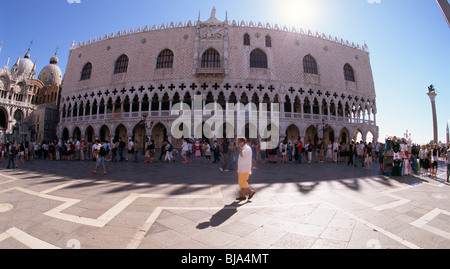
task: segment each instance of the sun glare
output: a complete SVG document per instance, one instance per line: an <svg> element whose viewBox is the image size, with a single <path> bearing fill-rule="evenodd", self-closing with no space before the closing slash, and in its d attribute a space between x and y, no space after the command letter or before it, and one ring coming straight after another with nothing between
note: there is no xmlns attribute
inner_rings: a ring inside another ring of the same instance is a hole
<svg viewBox="0 0 450 269"><path fill-rule="evenodd" d="M317 21L319 16L317 4L317 0L280 0L275 2L277 13L276 11L277 22L284 24L288 26L300 27L312 25Z"/></svg>

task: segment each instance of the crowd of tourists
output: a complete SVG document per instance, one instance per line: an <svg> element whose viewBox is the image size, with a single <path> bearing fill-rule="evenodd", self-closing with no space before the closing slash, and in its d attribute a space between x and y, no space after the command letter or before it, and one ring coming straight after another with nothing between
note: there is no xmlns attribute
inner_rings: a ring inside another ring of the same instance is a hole
<svg viewBox="0 0 450 269"><path fill-rule="evenodd" d="M93 142L82 140L55 141L45 142L25 141L21 143L11 143L1 144L1 162L8 162L7 168L17 168L19 164L33 159L79 161L97 161L96 167L104 166L104 162L125 162L129 161L137 162L152 163L158 162L171 163L179 159L184 165L192 162L193 158L204 158L203 162L209 164L218 163L220 171L225 172L233 170L233 164L237 159L237 145L233 139L219 139L215 140L201 139L183 139L181 149L177 149L168 141L164 141L161 147L157 149L153 140L147 139L144 149L138 147L139 143L130 139L124 141L120 138L111 142L101 142L97 140ZM252 139L246 143L252 148L252 169L256 169L256 164L277 163L287 164L302 163L341 163L357 167L363 167L371 170L374 162L382 162L383 158L384 144L378 142L374 143L367 143L363 141L346 143L335 140L327 143L320 139L314 143L309 140L305 142L301 139L293 141L282 139L274 149L265 149L261 147L263 140ZM437 162L441 160L448 163L447 152L449 147L441 147L426 145L412 145L410 152L419 161L420 171L423 175L427 175L428 169L437 168Z"/></svg>

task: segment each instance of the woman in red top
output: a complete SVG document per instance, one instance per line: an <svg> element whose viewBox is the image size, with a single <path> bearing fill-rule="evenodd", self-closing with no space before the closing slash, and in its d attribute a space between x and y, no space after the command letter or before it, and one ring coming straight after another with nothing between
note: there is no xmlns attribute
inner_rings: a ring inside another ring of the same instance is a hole
<svg viewBox="0 0 450 269"><path fill-rule="evenodd" d="M300 139L297 143L298 158L299 162L300 164L301 162L303 153L302 149L303 151L303 144L301 140Z"/></svg>
<svg viewBox="0 0 450 269"><path fill-rule="evenodd" d="M5 161L4 157L5 153L5 146L3 143L1 146L1 161L4 162Z"/></svg>

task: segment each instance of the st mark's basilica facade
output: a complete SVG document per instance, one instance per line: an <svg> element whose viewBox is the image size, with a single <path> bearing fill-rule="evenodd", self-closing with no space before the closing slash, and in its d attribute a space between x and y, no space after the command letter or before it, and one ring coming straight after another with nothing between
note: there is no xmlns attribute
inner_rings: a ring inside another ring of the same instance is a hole
<svg viewBox="0 0 450 269"><path fill-rule="evenodd" d="M0 143L12 142L35 141L49 141L57 138L57 125L59 120L58 101L60 97L62 82L62 72L58 65L58 59L56 54L50 58L49 63L39 73L38 78L35 77L37 73L36 68L36 62L31 60L30 47L22 59L20 55L10 68L10 57L0 72Z"/></svg>

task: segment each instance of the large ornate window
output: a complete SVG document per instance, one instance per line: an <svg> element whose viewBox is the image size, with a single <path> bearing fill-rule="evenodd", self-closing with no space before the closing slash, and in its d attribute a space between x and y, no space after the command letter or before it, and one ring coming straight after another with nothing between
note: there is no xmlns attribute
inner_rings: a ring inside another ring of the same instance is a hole
<svg viewBox="0 0 450 269"><path fill-rule="evenodd" d="M268 68L267 57L265 53L260 49L254 49L250 54L250 67L255 68Z"/></svg>
<svg viewBox="0 0 450 269"><path fill-rule="evenodd" d="M173 67L174 55L172 51L168 49L165 49L158 55L156 67L157 69L162 68L171 68Z"/></svg>
<svg viewBox="0 0 450 269"><path fill-rule="evenodd" d="M121 55L117 60L115 63L114 74L121 73L125 73L127 72L128 62L128 57L125 55Z"/></svg>
<svg viewBox="0 0 450 269"><path fill-rule="evenodd" d="M243 41L243 45L248 45L249 47L250 43L250 35L246 33L245 35L244 33Z"/></svg>
<svg viewBox="0 0 450 269"><path fill-rule="evenodd" d="M203 53L201 61L201 68L219 68L221 67L220 58L220 54L214 49L210 48Z"/></svg>
<svg viewBox="0 0 450 269"><path fill-rule="evenodd" d="M348 63L344 65L344 76L345 80L350 81L356 82L355 81L354 71L350 64L349 65Z"/></svg>
<svg viewBox="0 0 450 269"><path fill-rule="evenodd" d="M317 74L318 74L317 64L314 58L310 55L306 55L303 59L303 65L304 73Z"/></svg>
<svg viewBox="0 0 450 269"><path fill-rule="evenodd" d="M91 74L92 70L92 64L89 62L85 64L81 72L80 80L85 80L90 79Z"/></svg>

